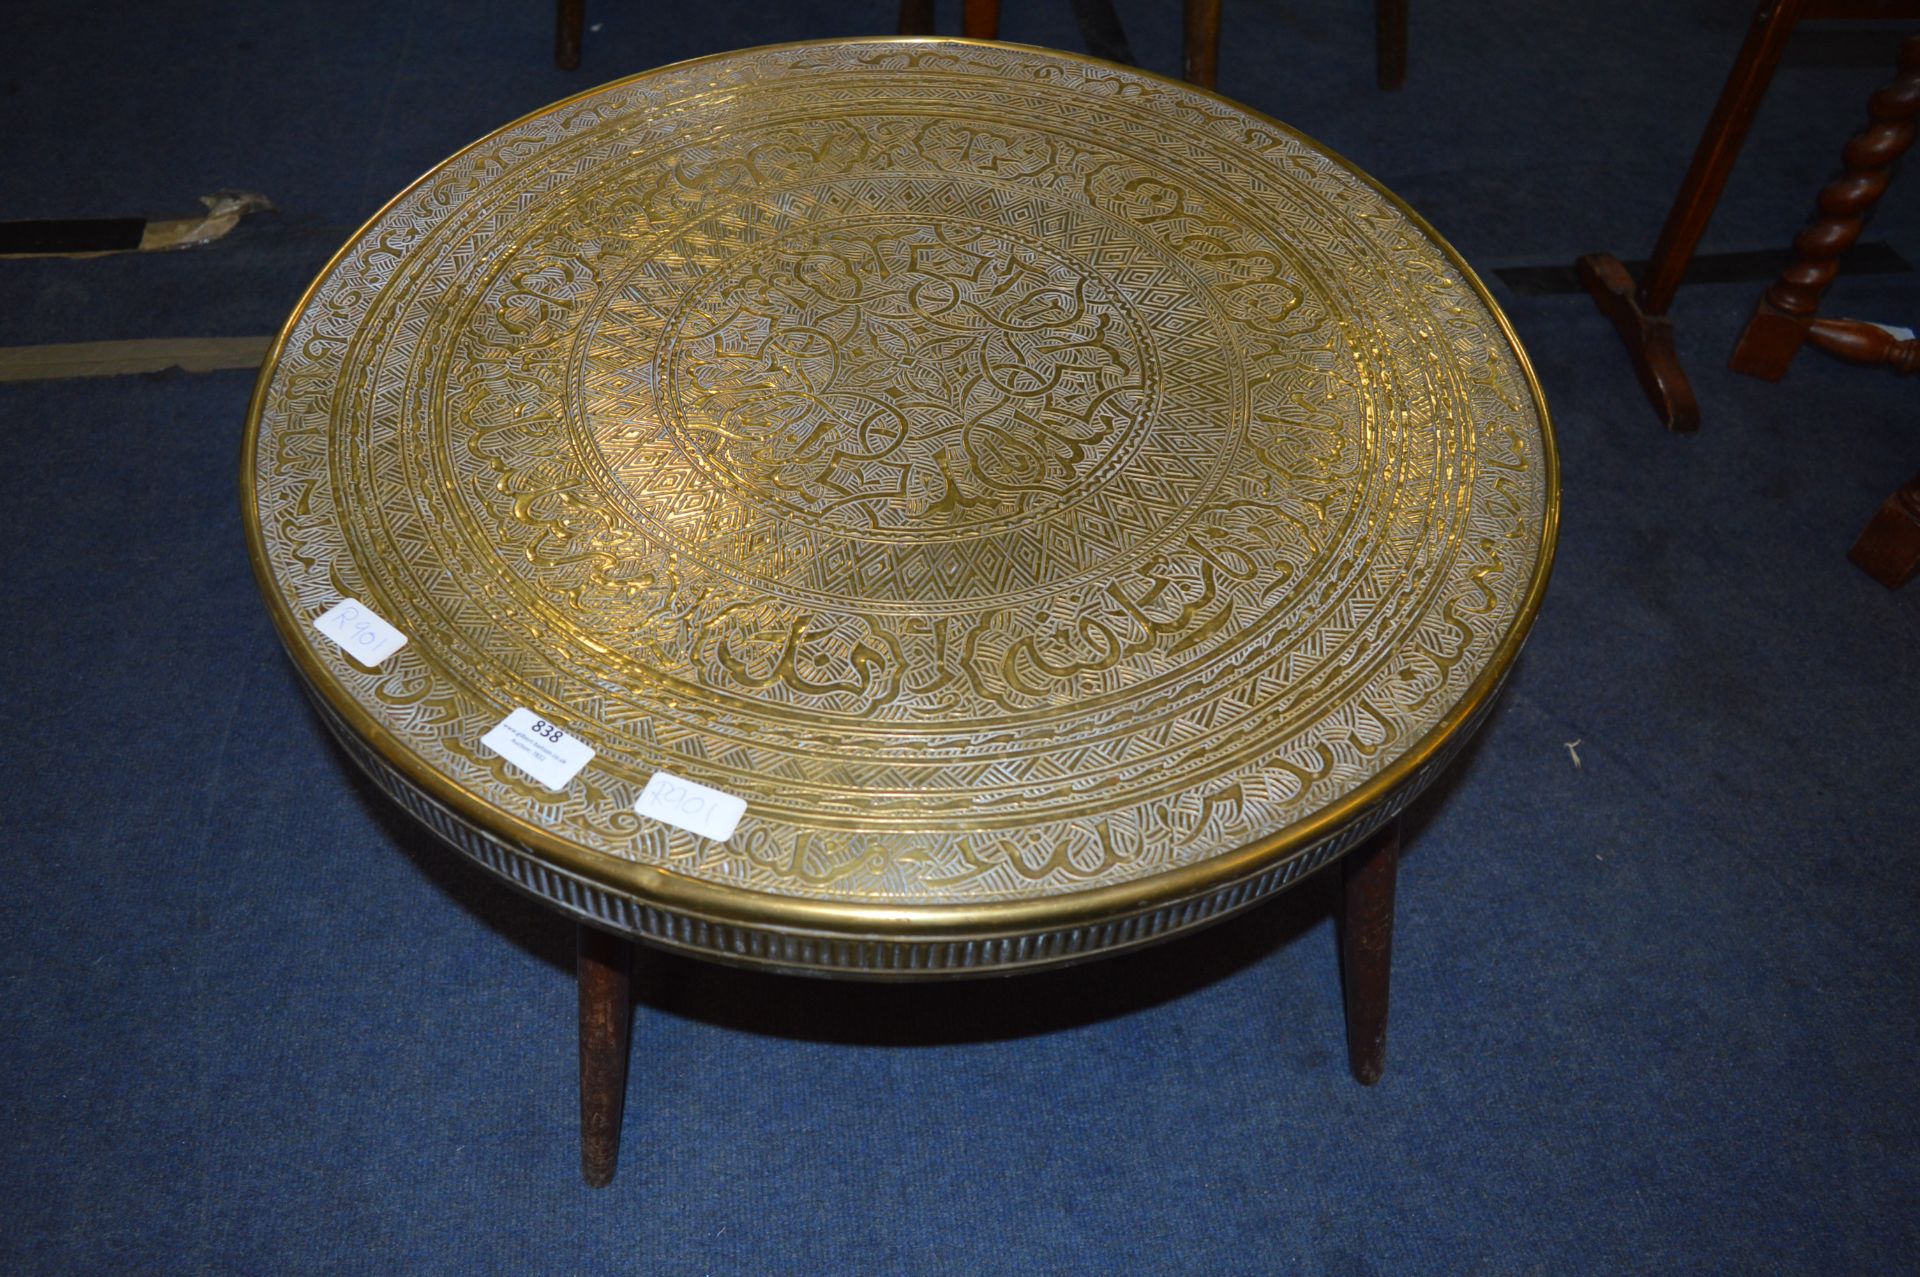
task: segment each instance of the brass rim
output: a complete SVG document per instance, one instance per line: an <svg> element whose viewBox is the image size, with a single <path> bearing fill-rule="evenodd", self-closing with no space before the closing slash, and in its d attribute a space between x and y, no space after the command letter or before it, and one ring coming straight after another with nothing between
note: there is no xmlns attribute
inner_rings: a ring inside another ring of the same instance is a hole
<svg viewBox="0 0 1920 1277"><path fill-rule="evenodd" d="M1318 843L1409 782L1498 689L1525 642L1543 600L1557 548L1561 473L1550 413L1538 377L1507 315L1460 252L1415 209L1346 157L1296 128L1223 95L1162 75L1085 55L1040 47L957 37L874 37L786 42L683 60L607 82L529 112L456 150L397 193L344 241L303 292L264 359L250 400L241 456L240 493L249 557L278 634L298 673L368 745L413 784L483 830L547 859L562 869L668 910L753 925L850 935L970 937L1104 920L1188 898L1248 877ZM459 787L428 765L341 689L295 636L301 629L271 574L257 503L255 463L265 397L291 333L318 289L362 236L447 165L516 127L588 97L668 71L746 55L822 45L928 44L1017 48L1142 77L1220 102L1319 151L1385 199L1445 254L1493 317L1520 367L1539 420L1544 467L1545 502L1534 574L1512 625L1482 672L1441 721L1383 771L1317 813L1233 852L1129 882L1040 899L963 904L902 905L810 900L717 885L581 847Z"/></svg>

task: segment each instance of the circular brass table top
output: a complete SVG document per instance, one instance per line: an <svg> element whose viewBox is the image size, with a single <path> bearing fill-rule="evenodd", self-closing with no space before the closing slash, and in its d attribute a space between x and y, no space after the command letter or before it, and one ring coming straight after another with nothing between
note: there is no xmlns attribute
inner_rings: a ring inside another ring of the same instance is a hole
<svg viewBox="0 0 1920 1277"><path fill-rule="evenodd" d="M281 635L330 727L391 795L472 857L564 908L624 932L726 959L871 977L1012 969L1141 943L1231 912L1342 852L1396 811L1463 741L1509 667L1539 605L1555 535L1559 479L1541 393L1511 329L1470 269L1416 215L1349 164L1287 127L1190 86L1068 54L977 42L885 39L772 47L676 65L589 91L490 134L417 181L354 236L306 294L266 363L253 405L242 478L254 563ZM481 743L507 713L523 706L596 751L558 793ZM744 798L745 815L724 843L636 814L635 800L658 770ZM361 601L410 640L376 669L362 668L311 623L344 598Z"/></svg>

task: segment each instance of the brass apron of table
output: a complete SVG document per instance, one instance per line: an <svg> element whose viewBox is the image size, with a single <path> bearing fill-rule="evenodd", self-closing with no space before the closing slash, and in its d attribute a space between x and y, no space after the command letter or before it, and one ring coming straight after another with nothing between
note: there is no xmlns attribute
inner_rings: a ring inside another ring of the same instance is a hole
<svg viewBox="0 0 1920 1277"><path fill-rule="evenodd" d="M455 155L388 205L328 264L267 359L252 410L242 475L254 563L281 636L333 732L392 797L463 852L550 902L604 928L719 959L833 974L900 977L1024 969L1142 944L1230 914L1344 852L1396 813L1466 740L1512 663L1539 604L1554 544L1558 482L1545 404L1511 329L1470 269L1413 212L1348 163L1278 122L1170 80L1065 54L963 41L887 39L774 47L686 63L607 85L520 120ZM596 751L579 775L554 793L481 742L514 708L526 708ZM723 842L635 813L636 800L658 771L744 798L746 814ZM376 669L363 668L311 623L343 599L358 600L410 640Z"/></svg>

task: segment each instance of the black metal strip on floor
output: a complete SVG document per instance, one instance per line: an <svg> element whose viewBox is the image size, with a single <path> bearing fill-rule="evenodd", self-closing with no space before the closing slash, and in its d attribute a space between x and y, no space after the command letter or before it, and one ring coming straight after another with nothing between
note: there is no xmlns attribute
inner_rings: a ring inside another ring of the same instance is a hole
<svg viewBox="0 0 1920 1277"><path fill-rule="evenodd" d="M1767 281L1775 278L1796 259L1790 249L1701 254L1690 263L1684 282L1694 285ZM1534 296L1581 293L1585 291L1571 262L1566 264L1496 268L1494 272L1515 295ZM1879 275L1911 272L1914 268L1897 250L1882 242L1856 244L1840 261L1840 275ZM1638 280L1648 264L1643 259L1624 263L1631 274Z"/></svg>
<svg viewBox="0 0 1920 1277"><path fill-rule="evenodd" d="M59 219L10 221L0 222L0 256L34 254L133 251L140 247L146 224L145 218L103 218L99 219Z"/></svg>
<svg viewBox="0 0 1920 1277"><path fill-rule="evenodd" d="M1792 33L1781 60L1782 67L1866 67L1883 69L1890 74L1895 70L1900 40L1906 28L1899 22L1861 25L1856 22L1839 28L1800 27ZM1889 12L1888 20L1899 16Z"/></svg>

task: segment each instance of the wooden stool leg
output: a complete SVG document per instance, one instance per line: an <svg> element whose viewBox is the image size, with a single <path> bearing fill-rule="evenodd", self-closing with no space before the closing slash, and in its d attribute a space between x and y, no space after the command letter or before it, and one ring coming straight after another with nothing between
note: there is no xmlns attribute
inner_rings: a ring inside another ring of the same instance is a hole
<svg viewBox="0 0 1920 1277"><path fill-rule="evenodd" d="M932 35L935 30L935 14L933 0L901 0L899 10L898 33L904 35Z"/></svg>
<svg viewBox="0 0 1920 1277"><path fill-rule="evenodd" d="M1869 102L1870 126L1849 141L1843 153L1844 173L1820 191L1815 218L1793 239L1795 260L1761 296L1728 364L1733 371L1770 381L1779 381L1806 340L1816 317L1821 296L1836 275L1840 256L1857 241L1870 211L1888 187L1891 166L1915 139L1914 118L1920 114L1920 33L1906 38L1899 49L1899 75L1872 95Z"/></svg>
<svg viewBox="0 0 1920 1277"><path fill-rule="evenodd" d="M1408 8L1407 0L1376 0L1376 58L1378 87L1384 90L1393 90L1402 87L1406 76Z"/></svg>
<svg viewBox="0 0 1920 1277"><path fill-rule="evenodd" d="M1374 1085L1383 1073L1388 1013L1395 892L1399 846L1399 821L1397 817L1342 860L1343 890L1339 927L1349 1064L1354 1078L1364 1085Z"/></svg>
<svg viewBox="0 0 1920 1277"><path fill-rule="evenodd" d="M611 1182L616 1168L626 1086L630 1038L630 979L633 945L627 940L584 923L578 925L577 959L579 1015L581 1149L583 1177L589 1186L602 1187Z"/></svg>
<svg viewBox="0 0 1920 1277"><path fill-rule="evenodd" d="M584 16L584 0L557 0L555 58L558 68L567 70L576 69L580 62Z"/></svg>
<svg viewBox="0 0 1920 1277"><path fill-rule="evenodd" d="M1848 558L1889 589L1898 588L1920 571L1920 475L1916 475L1887 499L1850 550Z"/></svg>
<svg viewBox="0 0 1920 1277"><path fill-rule="evenodd" d="M1000 0L964 0L962 15L963 35L969 38L988 39L997 39Z"/></svg>
<svg viewBox="0 0 1920 1277"><path fill-rule="evenodd" d="M1628 351L1642 388L1670 431L1697 430L1700 410L1676 355L1668 309L1709 221L1789 36L1800 15L1805 0L1762 0L1669 212L1645 274L1637 287L1623 265L1610 255L1596 254L1579 258L1580 277L1602 312L1612 321Z"/></svg>
<svg viewBox="0 0 1920 1277"><path fill-rule="evenodd" d="M1200 88L1213 89L1217 87L1217 70L1220 33L1220 0L1186 0L1184 38L1184 79Z"/></svg>

